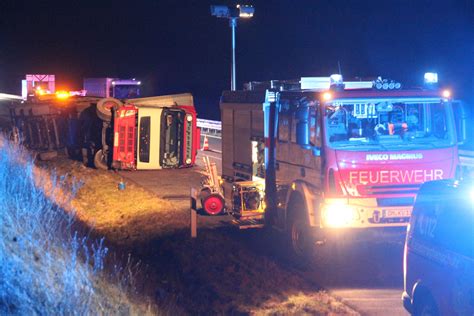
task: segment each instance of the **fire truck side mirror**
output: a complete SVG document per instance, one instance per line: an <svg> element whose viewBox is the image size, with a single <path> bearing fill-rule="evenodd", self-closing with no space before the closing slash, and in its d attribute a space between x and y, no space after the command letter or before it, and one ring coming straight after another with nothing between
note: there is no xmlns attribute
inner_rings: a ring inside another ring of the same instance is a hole
<svg viewBox="0 0 474 316"><path fill-rule="evenodd" d="M297 144L304 149L311 149L312 147L310 143L310 107L306 106L299 106L296 111L296 140Z"/></svg>
<svg viewBox="0 0 474 316"><path fill-rule="evenodd" d="M454 100L452 103L453 111L455 119L457 138L458 145L462 145L466 142L468 133L467 128L467 117L466 106L463 101Z"/></svg>

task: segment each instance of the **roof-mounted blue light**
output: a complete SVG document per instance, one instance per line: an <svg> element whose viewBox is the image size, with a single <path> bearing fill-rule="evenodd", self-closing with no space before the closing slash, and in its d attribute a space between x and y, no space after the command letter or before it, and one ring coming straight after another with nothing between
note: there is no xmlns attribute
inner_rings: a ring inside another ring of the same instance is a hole
<svg viewBox="0 0 474 316"><path fill-rule="evenodd" d="M437 84L438 82L438 73L428 72L424 74L424 83L427 84Z"/></svg>
<svg viewBox="0 0 474 316"><path fill-rule="evenodd" d="M344 89L344 85L343 78L341 74L332 74L329 79L330 79L330 88L333 89Z"/></svg>

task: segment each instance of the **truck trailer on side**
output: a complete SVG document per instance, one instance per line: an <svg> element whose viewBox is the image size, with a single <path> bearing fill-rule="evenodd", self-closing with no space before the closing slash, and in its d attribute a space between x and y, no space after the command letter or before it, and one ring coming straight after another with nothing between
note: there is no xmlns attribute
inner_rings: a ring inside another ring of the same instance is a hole
<svg viewBox="0 0 474 316"><path fill-rule="evenodd" d="M272 84L271 90L225 91L221 99L222 139L222 174L225 209L234 215L237 224L242 228L268 225L286 233L295 254L304 256L314 244L321 244L339 234L373 232L398 227L402 228L408 224L416 195L422 183L432 180L454 178L458 167L458 142L450 95L430 83L426 88L402 89L400 83L388 80L342 82L342 76L302 78L298 88L285 83L285 87ZM218 196L205 196L206 205L213 205L208 199L218 200Z"/></svg>

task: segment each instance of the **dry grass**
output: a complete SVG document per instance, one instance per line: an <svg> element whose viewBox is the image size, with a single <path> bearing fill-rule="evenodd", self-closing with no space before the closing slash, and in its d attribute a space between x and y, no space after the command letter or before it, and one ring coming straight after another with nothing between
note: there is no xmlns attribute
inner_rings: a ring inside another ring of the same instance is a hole
<svg viewBox="0 0 474 316"><path fill-rule="evenodd" d="M77 162L64 158L60 158L50 162L42 162L38 164L41 168L39 172L44 172L45 176L37 177L47 179L49 174L54 172L63 177L66 184L61 193L55 191L54 196L70 194L74 186L74 181L80 181L81 185L71 205L65 205L66 210L75 210L77 218L89 227L93 228L100 235L106 236L107 240L116 244L128 244L132 241L138 242L156 235L160 235L172 232L177 228L181 228L188 225L189 218L185 216L176 216L176 208L171 202L157 197L157 196L132 182L128 182L119 175L110 171L105 171L88 168ZM126 190L119 190L118 185L120 181L126 182ZM48 186L42 183L43 188Z"/></svg>
<svg viewBox="0 0 474 316"><path fill-rule="evenodd" d="M131 182L126 182L126 190L118 191L118 183L123 180L119 174L87 168L76 162L61 158L50 162L40 162L41 172L48 174L54 171L64 179L66 192L73 189L73 179L80 180L82 184L71 206L77 209L77 217L119 247L132 251L134 260L140 260L142 264L140 292L155 297L159 306L169 306L172 313L179 313L176 304L190 314L239 314L272 315L357 315L355 312L300 276L295 271L286 269L277 263L266 253L259 253L262 235L255 235L255 242L245 233L240 234L228 229L201 229L197 240L191 240L186 229L189 225L188 212L183 208L186 203L178 203L158 198L156 195Z"/></svg>
<svg viewBox="0 0 474 316"><path fill-rule="evenodd" d="M299 292L292 294L288 294L287 298L283 300L271 299L262 304L261 308L255 309L250 312L251 315L359 315L358 313L350 310L343 304L324 292L308 293Z"/></svg>
<svg viewBox="0 0 474 316"><path fill-rule="evenodd" d="M73 230L74 218L63 211L56 203L55 197L64 205L70 204L66 194L62 194L63 179L49 178L42 171L35 168L30 157L18 147L9 145L0 136L0 315L107 315L112 314L135 315L150 315L158 313L155 306L145 301L138 303L130 298L127 291L126 283L119 279L120 275L112 283L103 268L108 249L104 247L101 240L94 240L80 236ZM46 184L49 196L45 195L44 187L38 187L38 176L42 176L41 181ZM75 187L71 181L72 195Z"/></svg>

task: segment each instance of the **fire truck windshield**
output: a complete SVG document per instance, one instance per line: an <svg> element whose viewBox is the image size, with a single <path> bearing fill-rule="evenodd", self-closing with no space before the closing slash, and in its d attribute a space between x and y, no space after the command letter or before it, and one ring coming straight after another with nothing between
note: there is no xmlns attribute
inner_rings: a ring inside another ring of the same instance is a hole
<svg viewBox="0 0 474 316"><path fill-rule="evenodd" d="M450 106L446 103L434 102L423 102L423 100L410 101L396 100L360 100L349 102L335 100L325 105L325 113L326 142L330 147L354 150L373 150L376 146L381 150L403 146L408 149L448 147L454 145L455 139L454 125Z"/></svg>

